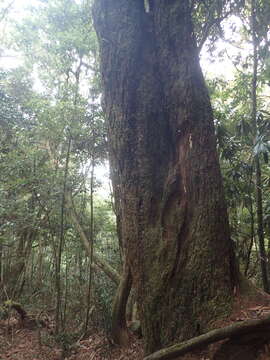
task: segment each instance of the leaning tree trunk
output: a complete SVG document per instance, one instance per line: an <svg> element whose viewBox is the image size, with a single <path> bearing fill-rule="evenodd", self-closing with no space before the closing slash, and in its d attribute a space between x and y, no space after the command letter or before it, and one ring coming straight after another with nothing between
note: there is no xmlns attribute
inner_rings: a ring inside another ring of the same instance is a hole
<svg viewBox="0 0 270 360"><path fill-rule="evenodd" d="M112 308L112 338L115 343L123 346L127 346L129 341L128 330L127 331L126 311L127 303L130 292L131 291L132 281L131 273L125 260L123 267L122 277L119 285L117 289Z"/></svg>
<svg viewBox="0 0 270 360"><path fill-rule="evenodd" d="M142 0L97 0L94 9L94 21L100 45L101 59L101 69L104 87L104 106L108 123L108 130L111 171L120 221L121 233L127 260L131 269L134 287L137 293L139 312L147 353L151 352L176 341L187 339L206 330L210 321L221 315L228 309L237 279L219 166L217 157L211 106L201 71L194 37L188 0L158 0L146 2Z"/></svg>

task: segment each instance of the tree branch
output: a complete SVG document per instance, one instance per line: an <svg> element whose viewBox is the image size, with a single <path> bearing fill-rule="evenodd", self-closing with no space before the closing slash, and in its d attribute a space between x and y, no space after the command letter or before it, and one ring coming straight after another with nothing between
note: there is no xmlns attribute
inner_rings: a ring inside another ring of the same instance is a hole
<svg viewBox="0 0 270 360"><path fill-rule="evenodd" d="M80 223L79 219L74 206L70 192L67 192L66 195L67 206L69 210L70 216L71 219L74 225L78 232L87 254L88 255L90 256L91 252L90 243L86 234ZM108 276L117 284L119 284L121 279L121 277L117 271L108 263L97 254L95 252L93 255L93 260L96 266L100 269Z"/></svg>

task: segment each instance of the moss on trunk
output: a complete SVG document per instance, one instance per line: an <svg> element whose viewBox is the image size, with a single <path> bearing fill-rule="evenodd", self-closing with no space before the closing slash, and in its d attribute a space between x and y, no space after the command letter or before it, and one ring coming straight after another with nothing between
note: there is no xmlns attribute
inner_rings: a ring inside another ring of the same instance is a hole
<svg viewBox="0 0 270 360"><path fill-rule="evenodd" d="M154 0L149 12L145 12L144 1L124 0L97 0L94 10L95 27L99 38L101 57L101 69L104 88L104 107L108 123L109 148L112 180L116 199L118 217L123 247L132 273L133 285L137 292L138 307L147 354L180 340L185 340L206 331L210 321L229 311L234 287L237 283L237 276L216 149L211 105L201 71L194 37L188 0L178 1Z"/></svg>

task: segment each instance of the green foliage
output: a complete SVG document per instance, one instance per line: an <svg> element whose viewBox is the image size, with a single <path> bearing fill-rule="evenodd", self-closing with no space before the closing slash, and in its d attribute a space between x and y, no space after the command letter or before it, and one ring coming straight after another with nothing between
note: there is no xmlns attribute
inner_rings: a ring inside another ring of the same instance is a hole
<svg viewBox="0 0 270 360"><path fill-rule="evenodd" d="M216 40L224 35L224 31L221 25L223 21L231 15L239 13L245 4L244 0L208 0L204 1L196 0L192 0L191 4L193 11L193 20L195 31L195 36L200 50L205 42L209 40L207 45L209 51L212 51L216 48L215 45Z"/></svg>
<svg viewBox="0 0 270 360"><path fill-rule="evenodd" d="M71 140L71 149L67 181L67 189L74 194L74 202L82 225L89 237L91 212L89 204L90 194L90 168L102 166L107 157L107 149L104 118L99 103L100 94L97 67L97 45L87 2L79 2L70 0L39 2L36 7L29 9L27 16L10 25L13 49L20 52L24 60L20 67L0 74L0 160L0 185L1 197L0 214L1 218L0 231L2 249L5 259L11 259L4 273L5 280L10 275L10 280L6 282L5 292L32 301L43 307L44 302L51 303L55 292L54 284L55 278L56 255L59 242L61 205L63 195L64 171L68 144ZM64 300L62 317L77 326L84 320L86 300L89 262L76 229L73 225L66 209L64 209L64 237L63 260L60 268ZM114 217L110 204L100 199L94 202L94 241L96 249L104 259L119 268L119 257L114 249L112 257L109 250L117 248L117 242ZM94 174L94 196L100 185ZM75 318L67 313L72 310L79 315ZM63 346L70 341L63 338ZM111 303L113 288L109 297Z"/></svg>
<svg viewBox="0 0 270 360"><path fill-rule="evenodd" d="M266 76L269 53L265 46L266 42L265 36L269 29L269 22L265 21L269 14L268 9L269 5L262 1L256 1L256 43L258 54L257 92L257 104L256 121L252 120L252 82L254 78L254 67L252 53L245 51L236 51L231 60L235 66L235 75L233 80L215 79L209 82L209 86L214 106L214 110L217 140L224 180L226 198L228 203L232 234L232 238L236 241L238 257L240 261L240 268L247 274L257 280L258 264L257 250L258 250L256 203L256 179L254 170L256 159L260 160L262 175L264 179L268 168L269 146L269 105L267 98ZM251 41L250 16L250 2L238 13L244 26L238 30L242 37L241 41L236 44L240 48L244 47L247 41ZM268 192L266 184L267 180L262 184L263 200L263 212L267 215ZM265 228L266 244L269 244L269 232ZM229 39L230 43L235 43L233 39ZM259 19L261 17L261 26Z"/></svg>
<svg viewBox="0 0 270 360"><path fill-rule="evenodd" d="M97 43L93 29L91 17L88 15L90 11L89 6L87 2L77 2L73 0L62 0L54 1L50 1L44 2L35 8L31 8L29 17L16 26L15 38L17 49L24 52L28 66L39 71L39 77L46 87L53 88L58 93L57 96L74 96L74 87L79 78L83 76L84 85L86 88L93 78L93 74L96 70Z"/></svg>

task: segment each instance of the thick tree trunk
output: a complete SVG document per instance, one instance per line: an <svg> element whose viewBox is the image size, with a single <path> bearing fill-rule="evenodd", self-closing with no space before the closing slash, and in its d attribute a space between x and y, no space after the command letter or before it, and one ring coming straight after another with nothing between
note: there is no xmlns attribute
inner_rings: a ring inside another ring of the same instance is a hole
<svg viewBox="0 0 270 360"><path fill-rule="evenodd" d="M219 167L217 158L211 106L201 71L194 37L188 0L150 1L150 9L145 9L143 0L97 0L94 9L95 25L100 43L102 76L104 84L104 105L108 121L109 147L112 177L120 221L122 239L137 295L139 312L147 353L151 352L174 342L192 337L207 329L209 322L228 310L234 287L237 283L237 278Z"/></svg>

